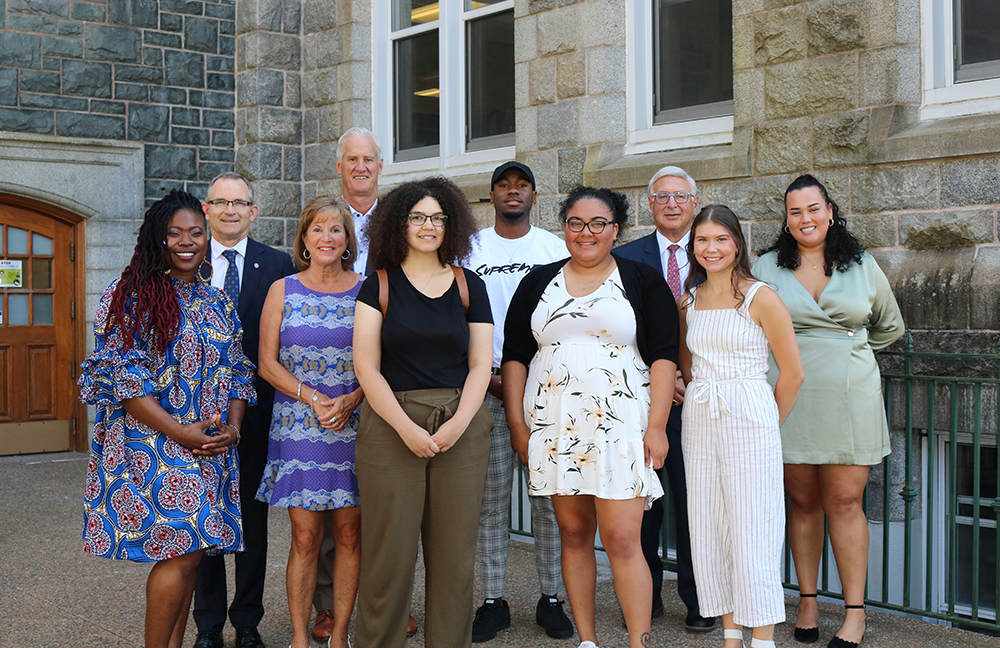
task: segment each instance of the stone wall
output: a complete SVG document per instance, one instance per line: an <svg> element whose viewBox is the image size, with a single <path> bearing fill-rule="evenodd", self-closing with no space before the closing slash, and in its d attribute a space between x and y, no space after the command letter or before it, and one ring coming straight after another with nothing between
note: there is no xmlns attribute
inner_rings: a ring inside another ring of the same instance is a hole
<svg viewBox="0 0 1000 648"><path fill-rule="evenodd" d="M256 202L260 205L259 215L251 227L251 237L270 246L290 248L301 207L302 152L301 67L302 3L297 0L241 0L238 5L236 54L237 86L236 132L238 151L235 170L253 182Z"/></svg>
<svg viewBox="0 0 1000 648"><path fill-rule="evenodd" d="M233 0L107 0L99 3L64 0L8 0L0 17L0 131L138 142L145 145L145 195L148 203L172 188L183 188L203 196L205 181L232 167L234 156L234 42L235 9Z"/></svg>

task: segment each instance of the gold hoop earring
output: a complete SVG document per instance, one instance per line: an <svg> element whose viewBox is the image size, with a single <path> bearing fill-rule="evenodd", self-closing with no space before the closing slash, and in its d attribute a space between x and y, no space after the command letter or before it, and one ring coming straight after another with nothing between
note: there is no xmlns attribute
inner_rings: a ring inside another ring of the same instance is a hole
<svg viewBox="0 0 1000 648"><path fill-rule="evenodd" d="M203 261L199 267L198 273L198 277L202 282L206 283L210 283L214 273L214 267L208 261ZM208 269L209 267L207 276L205 276L204 268L207 264Z"/></svg>
<svg viewBox="0 0 1000 648"><path fill-rule="evenodd" d="M311 254L307 249L303 249L302 254L303 259L306 260L310 260L311 258Z"/></svg>
<svg viewBox="0 0 1000 648"><path fill-rule="evenodd" d="M350 250L346 249L345 250L341 257L343 260L347 260L351 258L351 254Z"/></svg>
<svg viewBox="0 0 1000 648"><path fill-rule="evenodd" d="M833 227L835 223L834 219L832 217L829 222L829 227Z"/></svg>
<svg viewBox="0 0 1000 648"><path fill-rule="evenodd" d="M785 224L784 229L783 227L785 233L789 233L790 235L790 230L786 223L786 226Z"/></svg>
<svg viewBox="0 0 1000 648"><path fill-rule="evenodd" d="M171 272L171 268L168 267L168 268L163 271L164 275L169 276Z"/></svg>

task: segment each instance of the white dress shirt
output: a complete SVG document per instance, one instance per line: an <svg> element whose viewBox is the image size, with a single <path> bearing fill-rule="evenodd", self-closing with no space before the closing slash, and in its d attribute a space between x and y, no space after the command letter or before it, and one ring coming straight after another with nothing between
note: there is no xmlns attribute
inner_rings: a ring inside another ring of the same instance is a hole
<svg viewBox="0 0 1000 648"><path fill-rule="evenodd" d="M211 239L211 246L210 250L211 256L210 260L213 270L211 281L212 286L224 291L225 278L229 267L229 261L223 256L223 252L229 249L233 249L238 253L236 259L237 269L239 276L241 290L243 282L245 257L248 239L244 236L236 245L231 248L225 247L215 239Z"/></svg>
<svg viewBox="0 0 1000 648"><path fill-rule="evenodd" d="M686 249L690 236L690 229L680 240L675 243L681 247L675 252L680 278L681 289L683 289L689 273L689 262ZM657 230L656 233L657 242L659 247L663 276L666 280L667 274L667 266L669 259L670 252L668 246L675 244Z"/></svg>

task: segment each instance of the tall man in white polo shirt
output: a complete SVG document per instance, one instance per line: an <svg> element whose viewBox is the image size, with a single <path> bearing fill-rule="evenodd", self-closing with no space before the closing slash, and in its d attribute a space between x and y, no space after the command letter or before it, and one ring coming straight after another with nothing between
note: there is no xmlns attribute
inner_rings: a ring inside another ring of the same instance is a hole
<svg viewBox="0 0 1000 648"><path fill-rule="evenodd" d="M478 643L492 640L499 631L509 627L511 619L508 603L504 598L509 539L508 522L515 459L503 405L500 375L503 341L503 327L509 302L522 278L533 268L569 256L564 242L554 234L530 225L530 213L536 197L534 176L530 168L517 162L508 162L496 168L492 177L490 198L495 210L495 226L480 231L467 267L476 272L485 282L491 304L494 324L493 376L485 399L494 417L491 446L479 531L477 553L484 572L486 600L476 613L472 631L472 642ZM564 612L558 594L562 590L560 536L550 497L529 496L541 597L536 606L536 621L553 638L570 638L573 634L573 626Z"/></svg>
<svg viewBox="0 0 1000 648"><path fill-rule="evenodd" d="M368 240L363 231L378 202L378 179L384 167L380 144L372 131L362 127L351 127L338 139L336 169L342 180L342 196L352 211L357 242L357 257L352 269L363 276L370 273L367 265L369 254ZM323 642L332 635L334 598L332 577L334 548L331 513L324 516L325 533L317 565L317 582L313 601L316 612L316 618L312 631L313 638ZM412 616L408 625L408 637L416 632L416 623Z"/></svg>
<svg viewBox="0 0 1000 648"><path fill-rule="evenodd" d="M358 254L353 270L363 276L367 276L368 242L363 230L378 203L378 179L383 169L383 162L380 144L372 131L362 127L351 127L338 140L336 168L342 180L342 191L343 197L350 207L354 216L355 231L358 237Z"/></svg>
<svg viewBox="0 0 1000 648"><path fill-rule="evenodd" d="M648 199L656 228L655 232L614 250L619 256L648 264L662 273L676 300L682 295L689 268L686 250L693 220L700 203L695 180L684 170L675 166L666 166L657 171L648 184ZM714 629L717 620L700 616L698 600L691 558L686 489L680 426L684 384L678 381L675 403L672 408L667 426L667 434L670 447L664 467L666 471L672 494L677 547L678 593L688 609L685 626L690 632L706 632ZM662 499L657 499L644 515L641 534L642 548L653 578L653 598L652 617L664 614L661 594L663 569L658 549L663 515Z"/></svg>

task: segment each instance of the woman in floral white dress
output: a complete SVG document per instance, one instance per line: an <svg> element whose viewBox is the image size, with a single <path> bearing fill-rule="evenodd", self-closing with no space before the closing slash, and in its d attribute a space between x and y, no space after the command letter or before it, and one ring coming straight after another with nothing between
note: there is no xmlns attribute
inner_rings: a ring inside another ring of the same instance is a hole
<svg viewBox="0 0 1000 648"><path fill-rule="evenodd" d="M581 187L571 193L559 210L570 258L535 269L522 280L512 300L506 320L503 371L504 398L512 443L529 469L529 489L533 495L551 495L561 535L563 575L583 648L596 648L595 611L596 565L594 542L597 527L611 563L617 591L633 648L648 645L652 590L651 575L642 555L639 541L643 509L664 493L654 470L662 465L668 449L665 431L674 385L678 344L678 314L667 284L653 268L611 255L611 249L629 210L624 196L610 190Z"/></svg>

